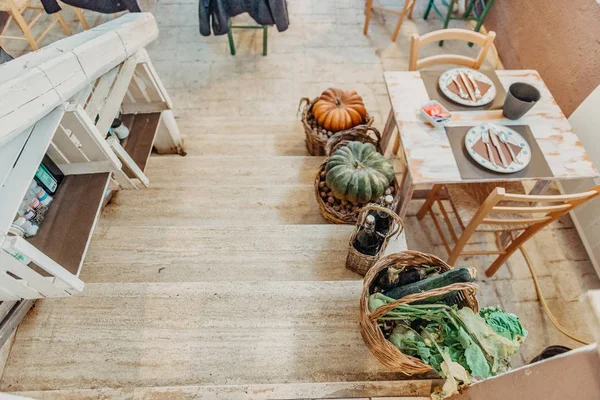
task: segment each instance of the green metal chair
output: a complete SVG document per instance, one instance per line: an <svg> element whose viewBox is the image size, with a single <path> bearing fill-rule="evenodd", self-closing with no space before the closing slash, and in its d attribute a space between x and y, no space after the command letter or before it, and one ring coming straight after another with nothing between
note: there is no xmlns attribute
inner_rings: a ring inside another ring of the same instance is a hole
<svg viewBox="0 0 600 400"><path fill-rule="evenodd" d="M235 43L233 37L232 29L263 29L263 56L267 56L268 46L268 26L264 25L233 25L230 18L228 21L229 30L228 31L228 36L230 51L231 55L235 57L236 51Z"/></svg>
<svg viewBox="0 0 600 400"><path fill-rule="evenodd" d="M424 19L427 19L431 10L435 12L444 23L444 29L447 29L449 24L450 20L457 20L476 21L475 31L479 32L487 15L494 4L495 0L467 0L467 3L465 11L462 15L454 15L453 10L454 6L458 0L450 0L450 3L446 0L441 0L443 5L447 7L447 11L445 17L433 0L429 0L429 2L424 15ZM443 46L443 39L438 45ZM473 46L473 43L469 43L469 46Z"/></svg>

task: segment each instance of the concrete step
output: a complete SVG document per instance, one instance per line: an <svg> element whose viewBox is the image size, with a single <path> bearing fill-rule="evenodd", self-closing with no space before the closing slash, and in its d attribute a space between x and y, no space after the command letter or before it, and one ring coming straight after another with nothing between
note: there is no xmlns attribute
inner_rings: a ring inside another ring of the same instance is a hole
<svg viewBox="0 0 600 400"><path fill-rule="evenodd" d="M86 283L133 282L188 282L211 281L318 281L363 279L359 275L345 268L348 242L354 227L349 225L295 225L200 227L115 226L101 221L94 235L80 278ZM389 250L400 251L406 248L405 240L390 241Z"/></svg>
<svg viewBox="0 0 600 400"><path fill-rule="evenodd" d="M416 379L414 380L383 381L338 382L322 383L294 383L243 385L203 386L115 388L85 389L15 392L11 394L43 400L80 400L117 399L124 400L147 399L210 400L268 400L272 399L285 400L315 399L364 400L385 400L400 399L400 393L402 400L428 400L432 387L439 384L439 380L431 379Z"/></svg>
<svg viewBox="0 0 600 400"><path fill-rule="evenodd" d="M0 385L2 392L107 388L159 387L199 385L204 386L397 380L408 379L403 374L391 373L372 356L361 338L358 321L358 304L362 281L305 282L251 282L234 278L231 282L87 284L83 294L70 298L40 300L19 327Z"/></svg>
<svg viewBox="0 0 600 400"><path fill-rule="evenodd" d="M192 138L186 134L183 135L188 156L199 155L207 156L222 155L230 155L249 156L262 155L285 156L309 156L306 149L303 135L253 134L238 134L231 136L216 133L210 134L206 133Z"/></svg>
<svg viewBox="0 0 600 400"><path fill-rule="evenodd" d="M249 225L254 226L284 224L322 224L327 223L320 214L315 197L314 185L265 186L235 186L193 187L173 188L168 190L152 187L137 191L119 191L113 200L103 211L102 220L117 226L204 226Z"/></svg>
<svg viewBox="0 0 600 400"><path fill-rule="evenodd" d="M215 187L233 186L237 187L260 186L307 185L313 184L317 170L323 161L324 157L296 156L262 156L258 154L253 156L182 156L159 156L151 157L145 172L150 180L150 187L160 189L187 188L191 196L203 194Z"/></svg>

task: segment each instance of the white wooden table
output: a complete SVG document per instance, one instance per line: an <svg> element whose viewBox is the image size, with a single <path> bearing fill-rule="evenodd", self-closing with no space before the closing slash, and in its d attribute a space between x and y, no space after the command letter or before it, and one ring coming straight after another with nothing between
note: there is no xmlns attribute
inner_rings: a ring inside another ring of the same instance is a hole
<svg viewBox="0 0 600 400"><path fill-rule="evenodd" d="M391 102L392 108L383 133L383 143L395 143L394 128L398 128L401 146L407 166L402 186L402 201L398 212L402 218L405 214L416 185L472 182L480 182L476 179L462 180L445 128L436 128L426 123L419 114L419 109L429 98L419 71L385 72L384 76ZM497 70L497 74L506 91L513 82L526 82L536 87L541 92L541 99L525 116L517 120L510 120L503 117L502 110L486 110L482 111L452 112L452 119L447 126L473 126L490 122L502 125L528 125L540 148L554 176L536 177L515 177L507 174L494 181L524 180L539 179L530 193L535 194L542 194L555 179L590 178L599 176L598 171L589 158L587 153L537 71L531 70Z"/></svg>

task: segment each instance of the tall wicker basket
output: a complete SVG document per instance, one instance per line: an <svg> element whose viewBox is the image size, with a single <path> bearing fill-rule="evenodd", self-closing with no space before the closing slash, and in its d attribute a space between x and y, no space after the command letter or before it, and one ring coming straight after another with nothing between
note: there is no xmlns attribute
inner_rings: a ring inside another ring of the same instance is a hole
<svg viewBox="0 0 600 400"><path fill-rule="evenodd" d="M312 128L309 122L309 115L312 115L312 108L315 102L319 99L318 97L312 100L305 97L300 100L298 111L302 108L301 120L305 131L305 139L306 147L310 155L315 156L322 156L327 155L325 147L332 138L320 136L316 130ZM367 114L366 118L364 120L362 125L372 126L374 119ZM357 127L354 127L349 130L337 132L337 133L352 131ZM304 109L302 107L304 103Z"/></svg>
<svg viewBox="0 0 600 400"><path fill-rule="evenodd" d="M450 266L436 256L415 251L406 251L389 255L382 258L367 272L363 284L363 289L360 300L360 320L361 334L367 346L373 355L383 364L395 372L399 372L409 375L425 373L433 369L418 358L404 354L389 341L385 338L377 320L398 305L412 302L454 291L459 291L457 298L458 307L469 307L478 313L479 307L476 296L477 285L470 283L456 283L445 287L407 296L378 308L375 312L371 313L368 307L368 298L375 280L379 272L389 267L409 267L426 268L430 266L440 266L441 271L451 270Z"/></svg>
<svg viewBox="0 0 600 400"><path fill-rule="evenodd" d="M401 234L404 228L401 218L394 212L384 207L374 204L369 204L361 209L355 229L350 238L349 247L346 263L347 268L364 276L375 263L385 253L388 243L393 237ZM366 255L358 251L353 245L356 236L370 211L380 211L388 213L393 222L390 230L386 235L380 248L377 254L373 256Z"/></svg>
<svg viewBox="0 0 600 400"><path fill-rule="evenodd" d="M359 141L363 143L372 143L376 148L378 152L382 153L380 145L381 135L377 129L368 125L360 125L350 130L339 132L330 139L325 148L325 154L329 156L333 154L336 150L352 141ZM320 189L319 184L321 181L321 173L325 171L327 159L321 165L315 177L315 193L320 213L327 222L337 224L355 224L361 209L348 213L335 210L333 206L320 196ZM396 210L400 197L398 181L395 178L393 184L393 193L394 201L391 208Z"/></svg>

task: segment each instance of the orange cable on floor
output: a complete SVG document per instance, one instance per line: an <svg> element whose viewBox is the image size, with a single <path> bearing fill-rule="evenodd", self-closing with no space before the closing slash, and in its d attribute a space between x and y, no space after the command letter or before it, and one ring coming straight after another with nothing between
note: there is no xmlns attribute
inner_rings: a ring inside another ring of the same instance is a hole
<svg viewBox="0 0 600 400"><path fill-rule="evenodd" d="M550 310L543 295L536 275L534 271L532 262L527 252L523 246L518 247L521 251L525 259L532 277L537 294L543 307L546 314L552 323L561 333L575 341L576 341L584 345L588 345L592 342L582 339L566 330L558 321L554 316Z"/></svg>

